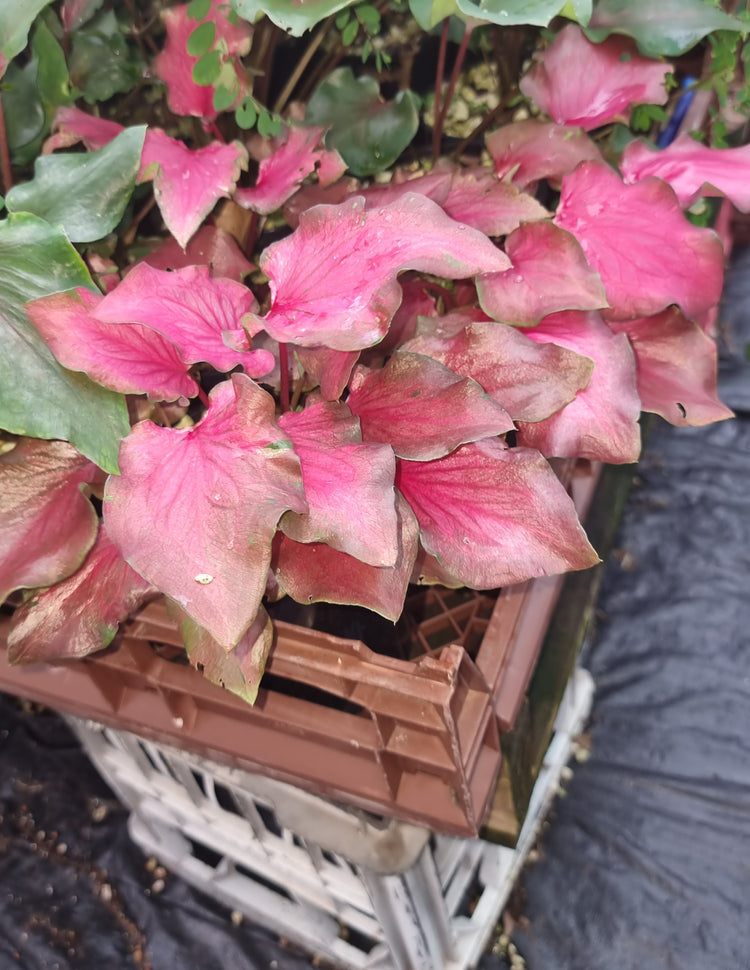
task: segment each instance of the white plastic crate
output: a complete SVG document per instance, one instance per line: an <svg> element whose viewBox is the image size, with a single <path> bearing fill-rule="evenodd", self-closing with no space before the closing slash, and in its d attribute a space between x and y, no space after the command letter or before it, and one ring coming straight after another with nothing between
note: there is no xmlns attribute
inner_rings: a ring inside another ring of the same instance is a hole
<svg viewBox="0 0 750 970"><path fill-rule="evenodd" d="M69 719L100 773L131 811L129 826L134 841L148 854L201 890L310 952L349 970L467 970L480 959L557 788L575 736L580 731L592 704L593 682L588 672L578 668L569 683L515 850L483 841L436 835L411 824L383 819L337 805L286 784L238 770L92 722Z"/></svg>

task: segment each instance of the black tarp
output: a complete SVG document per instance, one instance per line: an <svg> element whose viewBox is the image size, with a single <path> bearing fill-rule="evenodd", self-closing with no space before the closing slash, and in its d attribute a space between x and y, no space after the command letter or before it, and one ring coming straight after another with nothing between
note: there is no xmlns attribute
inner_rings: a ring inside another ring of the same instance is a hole
<svg viewBox="0 0 750 970"><path fill-rule="evenodd" d="M514 939L531 970L750 970L750 462L750 371L744 348L750 341L750 256L742 256L730 278L723 318L727 326L722 368L722 398L739 413L737 420L703 429L673 429L661 424L651 435L604 582L595 633L586 649L585 662L597 681L590 760L576 767L566 798L558 801L540 847L540 859L522 879L521 920ZM125 815L56 716L0 697L0 970L97 970L101 969L204 970L303 970L310 963L254 926L232 924L227 912L175 878L155 871L128 839ZM482 970L501 970L501 957L486 956Z"/></svg>

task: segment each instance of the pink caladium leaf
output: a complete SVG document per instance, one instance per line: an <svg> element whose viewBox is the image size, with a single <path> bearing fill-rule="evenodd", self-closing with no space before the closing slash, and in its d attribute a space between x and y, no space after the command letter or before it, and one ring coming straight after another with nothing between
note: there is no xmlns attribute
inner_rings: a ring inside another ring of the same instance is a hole
<svg viewBox="0 0 750 970"><path fill-rule="evenodd" d="M599 561L577 518L573 503L547 462L538 452L525 448L507 448L500 439L493 438L462 446L448 456L429 462L398 461L396 483L416 515L420 529L420 540L425 550L438 558L447 570L465 585L477 589L496 588L540 576L589 567Z"/></svg>
<svg viewBox="0 0 750 970"><path fill-rule="evenodd" d="M248 157L246 149L237 141L226 144L215 142L198 149L190 149L180 140L172 138L160 129L148 129L142 153L139 182L153 181L155 197L167 227L183 249L220 198L229 196L233 192L242 170L247 169Z"/></svg>
<svg viewBox="0 0 750 970"><path fill-rule="evenodd" d="M187 54L187 40L198 24L188 16L188 5L184 4L162 11L162 17L167 33L164 48L154 61L153 73L167 84L168 93L167 98L170 110L179 115L192 115L211 122L218 116L213 106L213 87L197 85L192 77L192 70L198 59ZM226 15L229 11L229 5L218 0L211 0L210 19L216 24L216 36L215 49L225 52L222 59L227 64L229 58L241 57L249 52L253 28L244 21L235 19L235 23L230 22ZM244 93L247 89L247 81L234 66L239 92Z"/></svg>
<svg viewBox="0 0 750 970"><path fill-rule="evenodd" d="M265 609L261 606L254 621L236 646L230 651L226 651L210 634L197 624L172 601L168 601L168 612L180 623L182 636L190 663L209 681L237 695L251 705L255 703L260 683L274 638L273 624Z"/></svg>
<svg viewBox="0 0 750 970"><path fill-rule="evenodd" d="M184 250L173 237L168 238L142 260L156 269L165 270L175 270L198 265L208 266L210 277L221 277L240 282L255 268L246 258L230 233L220 228L206 225L201 227L192 238Z"/></svg>
<svg viewBox="0 0 750 970"><path fill-rule="evenodd" d="M419 461L427 461L447 455L461 444L513 430L513 423L507 412L490 397L475 380L461 377L439 362L427 356L398 350L382 369L370 371L359 367L353 377L347 402L353 413L359 417L364 440L389 443L398 457Z"/></svg>
<svg viewBox="0 0 750 970"><path fill-rule="evenodd" d="M643 57L632 40L621 36L613 36L598 45L589 41L577 25L571 23L559 32L547 50L536 56L532 68L521 80L519 89L557 123L582 126L587 131L614 121L629 122L631 106L638 103L664 104L668 97L665 85L666 76L673 70L670 64Z"/></svg>
<svg viewBox="0 0 750 970"><path fill-rule="evenodd" d="M97 539L79 570L55 586L32 595L14 614L8 640L8 655L11 663L50 661L62 658L82 657L108 646L123 621L158 591L127 564L101 528Z"/></svg>
<svg viewBox="0 0 750 970"><path fill-rule="evenodd" d="M279 425L291 440L301 465L303 483L309 511L303 514L288 511L281 519L280 528L289 537L303 543L321 542L373 566L392 566L398 557L398 535L393 485L395 473L395 458L390 445L363 441L358 421L344 403L323 402L307 407L303 412L289 412L279 417Z"/></svg>
<svg viewBox="0 0 750 970"><path fill-rule="evenodd" d="M640 451L640 431L638 423L641 406L636 384L635 361L632 350L622 335L614 335L596 312L567 311L548 316L539 326L526 331L532 341L566 347L591 358L595 365L589 384L567 406L544 421L519 425L518 443L537 449L548 457L578 457L618 464L637 461Z"/></svg>
<svg viewBox="0 0 750 970"><path fill-rule="evenodd" d="M60 148L65 148L82 142L88 151L97 151L104 147L125 129L122 124L92 115L73 106L65 106L58 109L52 123L52 135L46 139L42 147L42 154L48 154Z"/></svg>
<svg viewBox="0 0 750 970"><path fill-rule="evenodd" d="M456 221L467 224L489 236L498 236L510 234L523 222L532 222L550 217L550 213L532 196L522 191L515 185L499 180L493 173L477 167L456 171L453 176L448 194L441 207Z"/></svg>
<svg viewBox="0 0 750 970"><path fill-rule="evenodd" d="M733 417L733 412L719 401L717 394L717 350L715 342L695 323L684 317L677 308L673 307L654 317L609 324L615 332L626 334L635 353L638 389L643 409L660 415L675 426L699 426Z"/></svg>
<svg viewBox="0 0 750 970"><path fill-rule="evenodd" d="M298 459L288 438L276 424L274 399L244 375L236 374L211 390L209 411L195 427L181 431L144 422L137 424L120 447L120 477L110 476L105 493L104 516L107 531L131 566L179 603L186 613L227 649L238 643L254 620L264 592L271 554L271 542L280 516L289 509L302 513L307 511Z"/></svg>
<svg viewBox="0 0 750 970"><path fill-rule="evenodd" d="M335 350L354 351L373 345L383 338L402 297L396 276L403 270L414 269L448 278L462 278L490 272L499 272L509 267L509 259L482 234L449 218L434 201L411 193L391 205L366 211L364 199L358 196L338 206L319 206L302 214L299 227L293 234L267 248L259 261L270 282L272 301L268 315L260 323L276 340L308 346L326 345Z"/></svg>
<svg viewBox="0 0 750 970"><path fill-rule="evenodd" d="M348 384L352 371L360 355L359 351L352 352L332 350L324 346L318 347L295 347L295 354L301 367L309 379L315 384L319 384L322 397L328 401L337 401Z"/></svg>
<svg viewBox="0 0 750 970"><path fill-rule="evenodd" d="M605 291L599 274L590 267L581 247L574 236L549 222L526 223L510 235L505 244L505 250L512 263L512 268L503 273L480 277L476 282L480 305L491 316L506 323L532 327L550 313L567 309L593 310L608 307Z"/></svg>
<svg viewBox="0 0 750 970"><path fill-rule="evenodd" d="M273 355L265 350L250 350L248 331L253 334L260 329L253 314L257 307L253 294L243 285L229 279L211 278L208 266L193 266L170 272L158 270L142 262L132 270L114 291L104 297L94 311L98 319L108 323L138 322L160 333L176 346L182 358L189 363L208 362L220 371L227 371L240 364L251 377L262 377L274 367Z"/></svg>
<svg viewBox="0 0 750 970"><path fill-rule="evenodd" d="M511 181L521 189L536 185L539 180L545 179L558 186L562 178L570 173L583 161L601 159L601 153L591 138L580 128L552 123L545 123L532 119L514 123L503 127L488 135L486 139L487 148L493 160L495 173L500 179Z"/></svg>
<svg viewBox="0 0 750 970"><path fill-rule="evenodd" d="M326 602L362 606L396 622L401 614L418 547L418 526L414 514L403 497L396 492L396 507L398 523L398 554L395 564L390 567L376 567L338 551L323 543L300 544L279 533L274 544L274 570L280 589L299 603Z"/></svg>
<svg viewBox="0 0 750 970"><path fill-rule="evenodd" d="M431 173L404 176L397 172L389 184L361 190L368 208L390 204L410 192L415 192L436 201L451 218L478 230L489 236L505 235L517 228L521 222L547 218L551 215L537 200L510 183L499 181L492 172L478 166L464 168L440 162Z"/></svg>
<svg viewBox="0 0 750 970"><path fill-rule="evenodd" d="M71 370L83 372L99 383L121 393L146 394L153 400L170 401L196 396L198 388L173 343L154 330L137 323L117 325L101 321L93 314L104 298L82 287L72 291L56 294L33 301L26 305L26 314L61 364Z"/></svg>
<svg viewBox="0 0 750 970"><path fill-rule="evenodd" d="M85 494L85 486L97 482L102 474L98 468L67 442L20 439L12 450L0 456L0 603L15 589L50 586L77 570L96 537L98 519L95 511Z"/></svg>
<svg viewBox="0 0 750 970"><path fill-rule="evenodd" d="M301 185L303 180L317 168L328 153L323 146L324 129L319 127L285 126L281 135L272 140L273 152L260 161L255 187L237 189L234 195L235 200L239 205L262 214L268 214L277 210L288 200ZM325 174L331 179L336 169L331 169L329 161ZM342 160L343 169L338 172L340 176L346 167Z"/></svg>
<svg viewBox="0 0 750 970"><path fill-rule="evenodd" d="M699 144L685 133L664 149L656 151L640 140L633 141L625 149L620 166L625 183L632 184L650 176L661 178L672 186L682 207L687 209L701 196L726 196L741 212L750 212L750 145L726 149L718 149Z"/></svg>
<svg viewBox="0 0 750 970"><path fill-rule="evenodd" d="M607 318L624 319L654 315L675 302L691 318L718 302L722 290L724 258L720 240L711 230L695 227L684 216L673 190L663 181L652 178L627 186L608 165L591 162L581 165L564 180L555 223L578 238L589 263L601 276L610 307Z"/></svg>
<svg viewBox="0 0 750 970"><path fill-rule="evenodd" d="M577 392L588 385L593 369L593 362L587 357L561 346L540 346L514 327L496 323L473 322L462 313L433 321L424 321L416 337L402 346L405 351L426 355L439 361L458 375L473 378L493 400L504 407L514 421L539 421L558 411L573 400Z"/></svg>

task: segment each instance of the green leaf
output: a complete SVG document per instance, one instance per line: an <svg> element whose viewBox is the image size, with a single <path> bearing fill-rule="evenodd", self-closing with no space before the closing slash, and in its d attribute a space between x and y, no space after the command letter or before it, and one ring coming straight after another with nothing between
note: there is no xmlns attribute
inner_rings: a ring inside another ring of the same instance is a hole
<svg viewBox="0 0 750 970"><path fill-rule="evenodd" d="M374 34L379 33L381 21L380 15L376 8L367 4L363 5L355 8L355 13L361 24L367 27L370 32Z"/></svg>
<svg viewBox="0 0 750 970"><path fill-rule="evenodd" d="M24 304L30 300L79 286L94 288L85 265L62 231L35 216L23 213L0 222L0 330L3 352L0 356L0 426L10 432L39 438L68 440L84 454L107 471L116 472L119 442L130 430L124 398L95 384L84 375L62 369L24 312Z"/></svg>
<svg viewBox="0 0 750 970"><path fill-rule="evenodd" d="M419 120L417 95L408 90L400 92L393 102L385 102L381 99L377 82L368 76L356 79L350 67L343 67L334 71L319 86L308 104L305 121L309 125L331 126L326 143L339 151L352 173L359 176L371 175L390 167L411 142L417 132Z"/></svg>
<svg viewBox="0 0 750 970"><path fill-rule="evenodd" d="M188 18L198 21L204 20L210 10L211 0L192 0L188 5L187 14Z"/></svg>
<svg viewBox="0 0 750 970"><path fill-rule="evenodd" d="M4 79L1 97L5 120L8 144L12 162L17 165L28 165L38 156L46 129L44 109L37 91L38 62L33 58L25 67L20 68L17 63L11 64Z"/></svg>
<svg viewBox="0 0 750 970"><path fill-rule="evenodd" d="M257 125L258 131L261 136L265 138L270 138L280 134L281 126L280 120L265 109L262 109L259 113Z"/></svg>
<svg viewBox="0 0 750 970"><path fill-rule="evenodd" d="M357 0L283 0L231 0L231 6L242 18L252 23L256 20L259 14L265 14L275 24L295 36L300 36L307 30L313 27L322 20L353 4Z"/></svg>
<svg viewBox="0 0 750 970"><path fill-rule="evenodd" d="M359 23L355 20L351 20L346 26L342 32L341 36L342 44L346 47L350 46L354 41L359 31Z"/></svg>
<svg viewBox="0 0 750 970"><path fill-rule="evenodd" d="M26 47L29 29L40 11L52 1L50 0L0 0L0 54L9 62ZM0 77L4 74L0 68Z"/></svg>
<svg viewBox="0 0 750 970"><path fill-rule="evenodd" d="M37 83L38 94L50 118L56 108L73 103L70 89L67 66L62 48L47 25L40 21L35 30L31 47L33 55L38 62Z"/></svg>
<svg viewBox="0 0 750 970"><path fill-rule="evenodd" d="M339 31L343 30L349 21L351 16L351 12L350 8L345 8L335 17L335 26Z"/></svg>
<svg viewBox="0 0 750 970"><path fill-rule="evenodd" d="M187 41L187 53L191 56L200 57L208 52L211 48L214 42L216 35L216 26L211 20L203 23L193 30Z"/></svg>
<svg viewBox="0 0 750 970"><path fill-rule="evenodd" d="M201 86L208 86L213 85L218 78L221 72L221 63L219 51L215 50L203 55L194 65L192 71L192 77L194 82Z"/></svg>
<svg viewBox="0 0 750 970"><path fill-rule="evenodd" d="M528 25L547 26L563 7L566 0L481 0L477 3L466 0L457 0L459 10L468 17L504 26L519 25Z"/></svg>
<svg viewBox="0 0 750 970"><path fill-rule="evenodd" d="M419 25L424 31L429 31L448 16L461 16L455 0L409 0L409 7L412 14Z"/></svg>
<svg viewBox="0 0 750 970"><path fill-rule="evenodd" d="M212 101L213 109L217 112L222 112L227 110L232 107L237 97L239 89L237 84L233 90L222 86L216 88L214 92Z"/></svg>
<svg viewBox="0 0 750 970"><path fill-rule="evenodd" d="M708 34L716 30L747 31L748 24L701 0L599 0L586 33L594 41L601 41L612 33L620 33L634 38L643 54L650 57L667 56L678 56L692 47Z"/></svg>
<svg viewBox="0 0 750 970"><path fill-rule="evenodd" d="M114 94L128 92L139 82L144 65L137 48L129 46L112 11L106 11L97 16L83 29L73 33L69 67L71 84L80 91L89 105L110 99Z"/></svg>
<svg viewBox="0 0 750 970"><path fill-rule="evenodd" d="M256 106L251 98L245 98L235 111L235 119L239 127L245 130L252 129L255 125L257 120L258 114Z"/></svg>
<svg viewBox="0 0 750 970"><path fill-rule="evenodd" d="M36 160L33 180L16 186L7 193L6 204L9 212L29 212L44 218L53 225L61 225L71 242L91 242L101 238L113 230L121 219L134 187L139 168L146 126L128 128L98 152L44 155Z"/></svg>

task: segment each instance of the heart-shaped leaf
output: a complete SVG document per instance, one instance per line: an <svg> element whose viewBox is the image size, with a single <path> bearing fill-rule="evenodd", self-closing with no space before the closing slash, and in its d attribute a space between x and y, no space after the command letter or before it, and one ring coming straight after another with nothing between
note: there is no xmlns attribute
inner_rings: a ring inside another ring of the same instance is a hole
<svg viewBox="0 0 750 970"><path fill-rule="evenodd" d="M496 176L510 180L521 189L534 185L541 179L546 179L558 186L562 177L570 173L583 161L600 159L601 155L596 145L582 129L530 119L505 126L487 136L487 148L494 162Z"/></svg>
<svg viewBox="0 0 750 970"><path fill-rule="evenodd" d="M319 86L308 103L305 119L307 124L330 128L326 141L328 146L337 150L353 173L359 176L371 175L390 167L411 142L419 126L418 98L412 91L402 90L392 102L385 102L381 97L377 80L367 76L356 78L349 66L335 69Z"/></svg>
<svg viewBox="0 0 750 970"><path fill-rule="evenodd" d="M260 14L264 14L278 26L295 36L300 36L321 21L342 9L353 4L357 0L231 0L231 6L240 16L251 23L255 22Z"/></svg>
<svg viewBox="0 0 750 970"><path fill-rule="evenodd" d="M85 265L60 228L55 228L33 215L19 213L0 223L0 332L4 349L0 357L0 426L11 432L40 438L69 440L80 451L105 470L116 472L119 441L130 429L124 398L95 384L83 375L64 370L29 320L23 307L28 301L63 290L93 286Z"/></svg>
<svg viewBox="0 0 750 970"><path fill-rule="evenodd" d="M663 104L667 101L666 76L672 69L671 65L640 56L633 42L624 37L614 37L599 44L591 43L576 24L570 24L561 31L547 50L537 57L531 69L521 80L519 89L557 123L580 126L587 131L616 120L628 122L632 104Z"/></svg>
<svg viewBox="0 0 750 970"><path fill-rule="evenodd" d="M145 125L127 129L101 150L92 153L43 156L36 160L33 181L15 186L6 196L8 212L27 212L40 216L53 225L61 225L71 242L88 242L98 240L113 230L120 220L134 188L146 131Z"/></svg>
<svg viewBox="0 0 750 970"><path fill-rule="evenodd" d="M82 371L98 383L122 393L147 394L154 400L173 401L182 397L189 398L197 395L197 383L187 374L188 366L179 355L174 345L154 330L139 324L117 325L100 321L93 313L104 298L84 288L78 288L74 291L48 296L27 304L26 309L29 318L61 364L71 370Z"/></svg>
<svg viewBox="0 0 750 970"><path fill-rule="evenodd" d="M428 462L398 461L397 485L415 513L420 526L420 540L426 551L436 556L463 585L478 589L492 589L536 577L590 567L599 560L579 524L572 501L548 464L537 451L525 448L508 449L499 439L493 438L462 446L447 457Z"/></svg>
<svg viewBox="0 0 750 970"><path fill-rule="evenodd" d="M71 576L51 588L32 595L14 614L8 638L8 656L11 663L50 661L62 658L82 657L106 647L113 639L120 623L157 591L124 561L119 551L100 527L98 537L80 569Z"/></svg>
<svg viewBox="0 0 750 970"><path fill-rule="evenodd" d="M474 19L504 26L525 25L547 26L550 22L563 8L566 0L480 0L476 3L471 0L457 0L458 9L465 15Z"/></svg>
<svg viewBox="0 0 750 970"><path fill-rule="evenodd" d="M296 126L288 126L274 141L274 153L260 161L255 187L236 190L234 197L237 204L263 214L267 214L279 209L299 187L306 176L314 171L326 152L321 143L325 129Z"/></svg>
<svg viewBox="0 0 750 970"><path fill-rule="evenodd" d="M517 421L539 421L558 411L574 399L576 393L588 384L593 368L592 361L587 357L559 346L539 346L513 327L496 323L472 322L463 316L457 318L455 328L451 326L454 315L437 319L422 321L416 337L403 345L403 350L432 357L462 376L472 378Z"/></svg>
<svg viewBox="0 0 750 970"><path fill-rule="evenodd" d="M95 315L99 320L109 323L138 322L160 333L175 345L182 359L188 363L209 362L219 370L229 371L240 363L252 377L263 376L271 370L274 362L271 354L264 350L252 350L243 324L257 307L254 296L248 288L232 280L210 277L209 266L192 266L170 272L158 270L144 262L132 270L118 286L96 306Z"/></svg>
<svg viewBox="0 0 750 970"><path fill-rule="evenodd" d="M593 360L594 368L589 384L567 406L542 422L519 425L519 443L539 450L547 457L580 457L617 464L637 461L640 451L640 430L638 422L641 407L636 384L635 362L632 350L620 335L614 335L595 312L586 313L570 311L550 315L538 326L527 331L529 340L549 346L553 344L570 349Z"/></svg>
<svg viewBox="0 0 750 970"><path fill-rule="evenodd" d="M577 237L590 265L600 274L611 309L607 315L617 320L654 315L675 302L690 318L717 304L722 290L724 255L720 240L711 230L695 227L684 216L673 190L663 181L653 178L627 186L607 164L586 161L564 179L560 202L554 222Z"/></svg>
<svg viewBox="0 0 750 970"><path fill-rule="evenodd" d="M725 195L742 212L750 212L750 145L726 149L717 149L699 144L689 134L678 136L671 145L659 151L653 150L642 141L634 140L626 147L620 166L624 181L630 184L651 176L661 178L672 186L683 208L688 208L701 196Z"/></svg>
<svg viewBox="0 0 750 970"><path fill-rule="evenodd" d="M296 413L290 412L280 417L279 424L289 437L300 460L303 482L309 511L303 515L290 511L281 519L280 528L291 538L304 543L321 541L336 549L373 566L393 566L398 556L397 526L393 487L395 464L394 452L388 445L362 441L358 420L344 403L323 402Z"/></svg>
<svg viewBox="0 0 750 970"><path fill-rule="evenodd" d="M388 206L366 210L363 198L356 196L338 206L318 206L301 214L299 228L291 235L267 248L261 258L261 267L270 280L272 302L268 315L258 322L277 340L309 346L324 345L337 350L358 350L376 343L384 336L402 297L396 274L410 268L449 278L463 278L482 273L503 271L509 267L509 260L486 236L449 218L435 202L417 195L408 195Z"/></svg>
<svg viewBox="0 0 750 970"><path fill-rule="evenodd" d="M276 425L274 399L244 375L236 374L212 390L209 411L195 427L184 430L157 427L149 422L139 423L121 445L121 477L110 477L105 494L104 513L107 531L131 566L179 603L191 618L228 650L238 643L255 619L265 589L273 537L279 518L288 508L300 513L306 512L299 461L292 449L292 443Z"/></svg>
<svg viewBox="0 0 750 970"><path fill-rule="evenodd" d="M418 525L413 512L403 497L396 491L398 554L395 564L390 567L379 567L368 565L323 543L300 544L278 532L274 545L273 567L280 590L301 603L326 602L365 607L395 622L401 614L418 547Z"/></svg>
<svg viewBox="0 0 750 970"><path fill-rule="evenodd" d="M733 417L733 412L722 404L717 397L717 349L715 341L708 337L695 322L687 320L674 306L654 317L609 324L612 329L628 336L636 358L638 392L644 410L657 413L672 424L682 426L700 426Z"/></svg>
<svg viewBox="0 0 750 970"><path fill-rule="evenodd" d="M96 537L98 520L95 510L81 490L81 485L93 483L102 472L66 442L22 438L11 452L0 456L0 603L15 589L50 586L77 570Z"/></svg>
<svg viewBox="0 0 750 970"><path fill-rule="evenodd" d="M658 4L650 0L598 0L587 31L588 37L598 42L614 32L628 35L635 39L641 52L648 57L678 56L692 47L708 34L719 30L747 31L747 22L729 15L706 0L659 0Z"/></svg>
<svg viewBox="0 0 750 970"><path fill-rule="evenodd" d="M400 351L392 356L384 368L369 372L359 367L351 383L347 404L360 419L364 440L388 443L398 457L419 461L426 461L444 456L463 443L513 430L513 423L507 412L487 395L477 381L461 377L434 359L418 354Z"/></svg>
<svg viewBox="0 0 750 970"><path fill-rule="evenodd" d="M159 129L149 129L144 145L138 181L154 180L154 195L167 227L180 244L184 248L220 198L228 196L233 191L243 169L247 168L247 150L237 141L227 144L215 142L202 148L191 150L180 140L172 138Z"/></svg>
<svg viewBox="0 0 750 970"><path fill-rule="evenodd" d="M481 307L491 316L506 323L532 327L550 313L566 309L600 309L608 306L607 299L600 276L588 265L582 249L575 237L548 221L523 224L506 240L505 249L514 266L503 273L480 277L477 281L477 291Z"/></svg>

